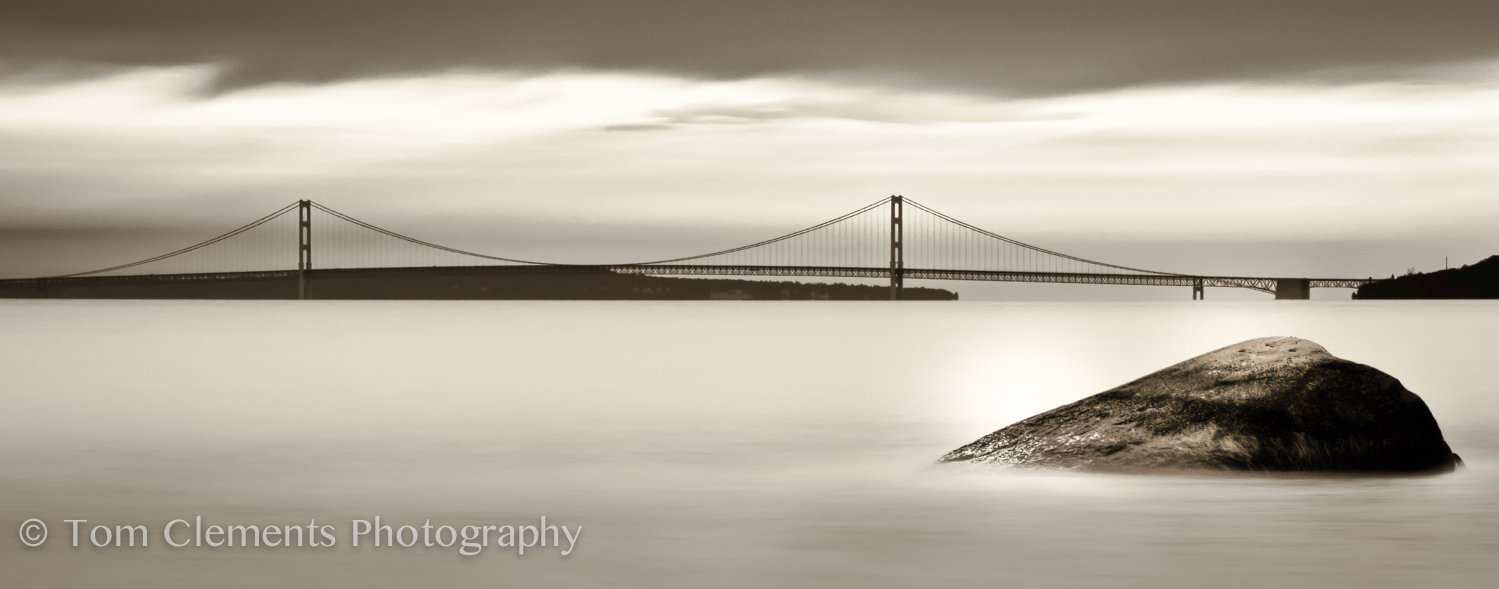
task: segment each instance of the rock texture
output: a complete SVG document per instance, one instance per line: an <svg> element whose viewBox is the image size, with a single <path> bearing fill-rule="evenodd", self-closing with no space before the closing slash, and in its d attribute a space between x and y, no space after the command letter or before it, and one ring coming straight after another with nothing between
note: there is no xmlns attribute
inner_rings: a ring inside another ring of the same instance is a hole
<svg viewBox="0 0 1499 589"><path fill-rule="evenodd" d="M1457 461L1425 403L1396 379L1372 367L1334 357L1319 345L1303 339L1279 337L1250 340L1199 356L1115 388L1010 425L942 456L941 462L977 462L1108 470L1214 469L1296 471L1362 471L1411 472L1452 470Z"/></svg>

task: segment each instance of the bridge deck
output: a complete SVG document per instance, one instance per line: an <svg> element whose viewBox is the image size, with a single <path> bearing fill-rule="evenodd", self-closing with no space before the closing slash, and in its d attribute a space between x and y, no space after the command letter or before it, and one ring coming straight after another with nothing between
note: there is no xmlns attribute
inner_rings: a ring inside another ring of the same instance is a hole
<svg viewBox="0 0 1499 589"><path fill-rule="evenodd" d="M1002 271L907 268L901 272L906 279L988 281L1085 284L1160 286L1249 288L1274 294L1279 280L1308 280L1310 288L1357 288L1373 279L1218 276L1163 274L1111 274L1054 272ZM890 278L891 270L885 267L755 266L693 265L621 265L604 267L612 271L623 273L658 275L810 276L872 278Z"/></svg>
<svg viewBox="0 0 1499 589"><path fill-rule="evenodd" d="M625 274L671 276L743 276L856 278L889 279L892 273L889 267L850 267L750 265L654 264L626 265L502 265L326 269L309 271L309 276L330 272L356 272L385 274L426 275L450 273L515 273L587 271L608 271ZM908 268L901 273L908 279L1119 285L1246 288L1274 294L1280 280L1306 281L1307 288L1356 288L1373 280L1345 278L1288 278L1233 276L1208 276L1165 274L1116 274ZM298 270L271 270L267 271L34 278L0 280L0 286L12 288L45 288L49 286L122 283L194 283L222 281L296 280Z"/></svg>

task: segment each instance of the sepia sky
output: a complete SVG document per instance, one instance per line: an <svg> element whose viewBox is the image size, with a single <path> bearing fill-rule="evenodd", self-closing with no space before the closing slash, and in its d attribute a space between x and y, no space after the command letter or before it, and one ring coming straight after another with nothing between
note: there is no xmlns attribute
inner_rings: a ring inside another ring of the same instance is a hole
<svg viewBox="0 0 1499 589"><path fill-rule="evenodd" d="M1499 4L1491 1L1161 1L827 2L314 1L54 0L0 6L0 249L0 277L87 270L185 245L305 197L437 241L505 255L514 249L586 262L591 252L694 253L772 237L899 192L990 230L1042 246L1123 264L1189 273L1366 276L1468 263L1499 252Z"/></svg>

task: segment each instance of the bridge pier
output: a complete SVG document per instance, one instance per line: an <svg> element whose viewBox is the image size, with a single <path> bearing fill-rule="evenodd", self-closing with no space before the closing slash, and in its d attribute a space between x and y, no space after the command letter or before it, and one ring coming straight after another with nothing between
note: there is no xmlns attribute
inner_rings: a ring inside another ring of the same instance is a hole
<svg viewBox="0 0 1499 589"><path fill-rule="evenodd" d="M1276 289L1275 298L1278 300L1306 300L1310 298L1310 280L1303 278L1285 278L1276 280Z"/></svg>
<svg viewBox="0 0 1499 589"><path fill-rule="evenodd" d="M1199 278L1194 280L1192 290L1193 300L1205 300L1205 292L1202 279Z"/></svg>

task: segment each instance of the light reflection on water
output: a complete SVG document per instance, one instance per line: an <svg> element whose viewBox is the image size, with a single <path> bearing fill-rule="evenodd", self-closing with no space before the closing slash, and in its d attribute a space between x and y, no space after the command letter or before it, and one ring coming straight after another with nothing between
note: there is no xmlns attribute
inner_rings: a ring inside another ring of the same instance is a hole
<svg viewBox="0 0 1499 589"><path fill-rule="evenodd" d="M747 303L105 302L13 301L0 303L0 366L8 382L0 422L0 520L12 526L29 517L158 522L195 513L237 523L369 517L491 522L550 516L586 527L576 553L458 557L448 551L143 551L0 548L0 567L24 586L261 586L286 583L371 586L537 584L564 586L714 587L943 585L1321 587L1485 586L1499 571L1491 556L1499 546L1499 404L1493 396L1492 334L1499 333L1499 305L1488 303L1150 303L764 304ZM1467 467L1452 475L1406 478L1286 476L1136 476L932 466L937 456L995 428L1216 347L1266 335L1296 335L1392 373L1427 401Z"/></svg>

